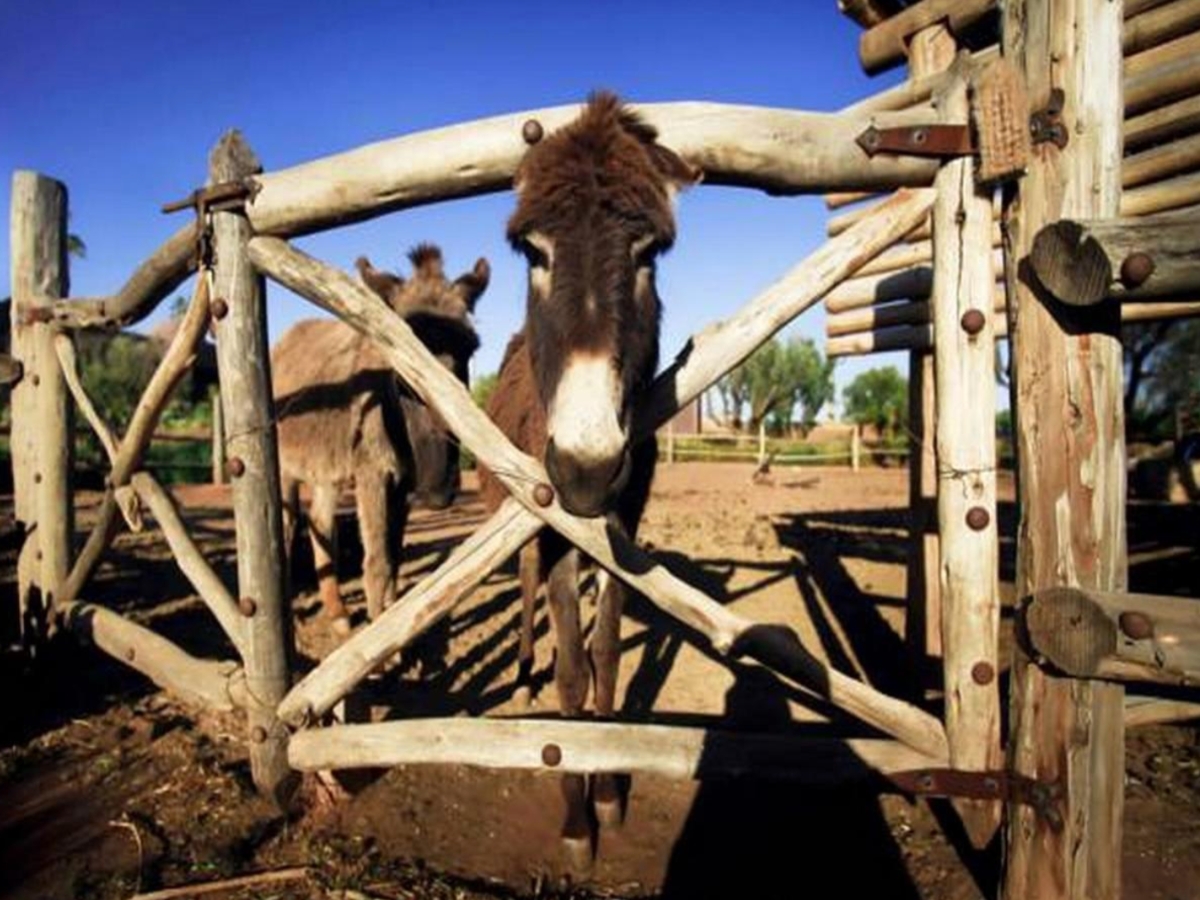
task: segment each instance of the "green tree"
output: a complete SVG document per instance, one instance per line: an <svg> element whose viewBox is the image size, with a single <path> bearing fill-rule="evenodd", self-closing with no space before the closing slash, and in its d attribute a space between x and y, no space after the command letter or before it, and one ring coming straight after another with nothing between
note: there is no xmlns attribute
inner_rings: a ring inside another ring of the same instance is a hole
<svg viewBox="0 0 1200 900"><path fill-rule="evenodd" d="M471 393L475 402L481 409L486 407L498 383L498 373L488 373L472 379L471 388Z"/></svg>
<svg viewBox="0 0 1200 900"><path fill-rule="evenodd" d="M754 431L764 422L768 422L774 430L783 431L790 427L795 409L799 406L802 426L806 428L814 424L821 408L833 399L835 392L832 375L835 362L825 359L812 340L805 338L793 338L785 342L774 339L763 345L742 364L717 384L728 416L732 410L734 421L740 424L743 407L749 410L748 426Z"/></svg>
<svg viewBox="0 0 1200 900"><path fill-rule="evenodd" d="M1173 435L1177 415L1187 430L1200 428L1200 377L1196 374L1200 359L1200 321L1175 319L1156 322L1130 323L1122 328L1125 370L1125 412L1130 433L1147 438L1166 438Z"/></svg>
<svg viewBox="0 0 1200 900"><path fill-rule="evenodd" d="M888 438L894 436L895 432L907 423L907 381L894 366L882 368L874 368L860 374L844 389L843 396L847 416L856 423L872 425Z"/></svg>

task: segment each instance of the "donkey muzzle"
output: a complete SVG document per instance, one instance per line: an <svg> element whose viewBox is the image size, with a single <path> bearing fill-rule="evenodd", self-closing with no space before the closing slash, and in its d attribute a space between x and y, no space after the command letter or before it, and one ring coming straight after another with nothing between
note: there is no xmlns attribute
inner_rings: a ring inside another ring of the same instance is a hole
<svg viewBox="0 0 1200 900"><path fill-rule="evenodd" d="M574 515L584 517L599 517L612 509L629 479L630 469L630 456L627 447L615 456L602 459L581 460L569 454L561 452L551 438L546 448L544 461L549 478L556 490L563 508Z"/></svg>

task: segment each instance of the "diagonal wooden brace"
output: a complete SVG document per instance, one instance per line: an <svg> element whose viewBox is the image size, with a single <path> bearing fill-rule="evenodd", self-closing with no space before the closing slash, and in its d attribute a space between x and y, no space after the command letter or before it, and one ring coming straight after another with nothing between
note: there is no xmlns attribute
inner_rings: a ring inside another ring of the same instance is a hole
<svg viewBox="0 0 1200 900"><path fill-rule="evenodd" d="M296 250L280 239L259 237L249 242L249 258L259 270L377 339L383 353L414 392L439 413L450 429L499 477L519 503L665 611L707 637L719 652L754 659L924 753L942 758L947 754L943 726L927 713L833 670L807 652L791 629L776 625L757 625L737 615L680 580L616 532L607 530L603 520L574 518L554 500L546 506L535 500L535 488L549 484L540 463L517 450L471 399L465 387L440 366L403 320L379 298L347 275ZM316 714L335 703L340 693L304 708L303 702L293 706L294 689L281 706L280 716L295 721L295 715ZM345 646L348 655L359 652L353 637Z"/></svg>

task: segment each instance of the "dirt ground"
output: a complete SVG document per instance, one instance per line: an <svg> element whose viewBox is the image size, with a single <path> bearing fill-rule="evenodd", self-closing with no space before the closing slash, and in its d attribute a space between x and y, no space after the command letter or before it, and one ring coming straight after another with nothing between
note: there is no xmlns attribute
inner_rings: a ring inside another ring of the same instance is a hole
<svg viewBox="0 0 1200 900"><path fill-rule="evenodd" d="M426 766L305 778L297 810L281 816L252 791L239 717L188 710L96 651L63 640L33 663L5 654L0 724L0 896L19 898L126 898L140 892L271 871L287 877L223 897L474 898L528 895L785 898L804 894L968 900L994 895L999 845L971 852L945 803L909 799L870 782L815 789L798 780L720 779L681 783L639 774L630 778L623 825L602 830L590 874L568 869L557 840L562 804L557 776ZM905 474L896 470L777 469L770 484L751 484L749 465L680 463L662 467L640 537L677 573L747 618L789 624L830 663L893 694L913 690L914 677L903 639L907 521ZM755 666L728 665L644 601L633 602L624 625L619 715L627 720L818 736L848 733L849 724ZM407 665L370 680L348 705L355 720L431 715L521 715L514 697L518 598L512 566L494 576L406 656ZM1200 900L1200 731L1193 724L1136 728L1128 737L1124 870L1126 898ZM120 537L87 595L165 633L198 655L227 656L232 652L152 530ZM1129 512L1131 589L1200 597L1200 506L1131 502ZM433 569L484 516L472 489L450 511L417 513L409 524L405 583ZM226 490L204 486L177 491L198 542L229 584L234 580L233 534ZM294 606L298 671L310 669L337 641L318 614L310 574ZM554 715L551 641L544 607L538 614L537 715ZM1011 603L1014 515L1011 480L1002 482L1000 516L1004 597ZM348 520L343 539L344 568L356 576L359 556ZM364 602L358 579L344 585L360 621ZM13 558L5 556L2 589L12 597ZM82 531L98 497L80 496Z"/></svg>

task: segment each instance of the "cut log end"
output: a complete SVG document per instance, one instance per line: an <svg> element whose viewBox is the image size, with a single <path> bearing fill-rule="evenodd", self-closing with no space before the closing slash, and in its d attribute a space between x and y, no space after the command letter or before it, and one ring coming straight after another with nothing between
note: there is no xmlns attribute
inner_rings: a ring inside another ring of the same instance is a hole
<svg viewBox="0 0 1200 900"><path fill-rule="evenodd" d="M1075 677L1092 677L1097 674L1103 662L1116 651L1118 642L1117 627L1101 607L1089 599L1084 592L1070 588L1057 588L1038 592L1037 596L1028 600L1023 611L1024 635L1034 658L1045 661L1063 673Z"/></svg>
<svg viewBox="0 0 1200 900"><path fill-rule="evenodd" d="M1112 266L1101 244L1085 232L1077 222L1064 220L1046 226L1035 237L1030 255L1030 263L1039 282L1059 301L1074 306L1089 306L1100 302L1108 297L1113 280Z"/></svg>

